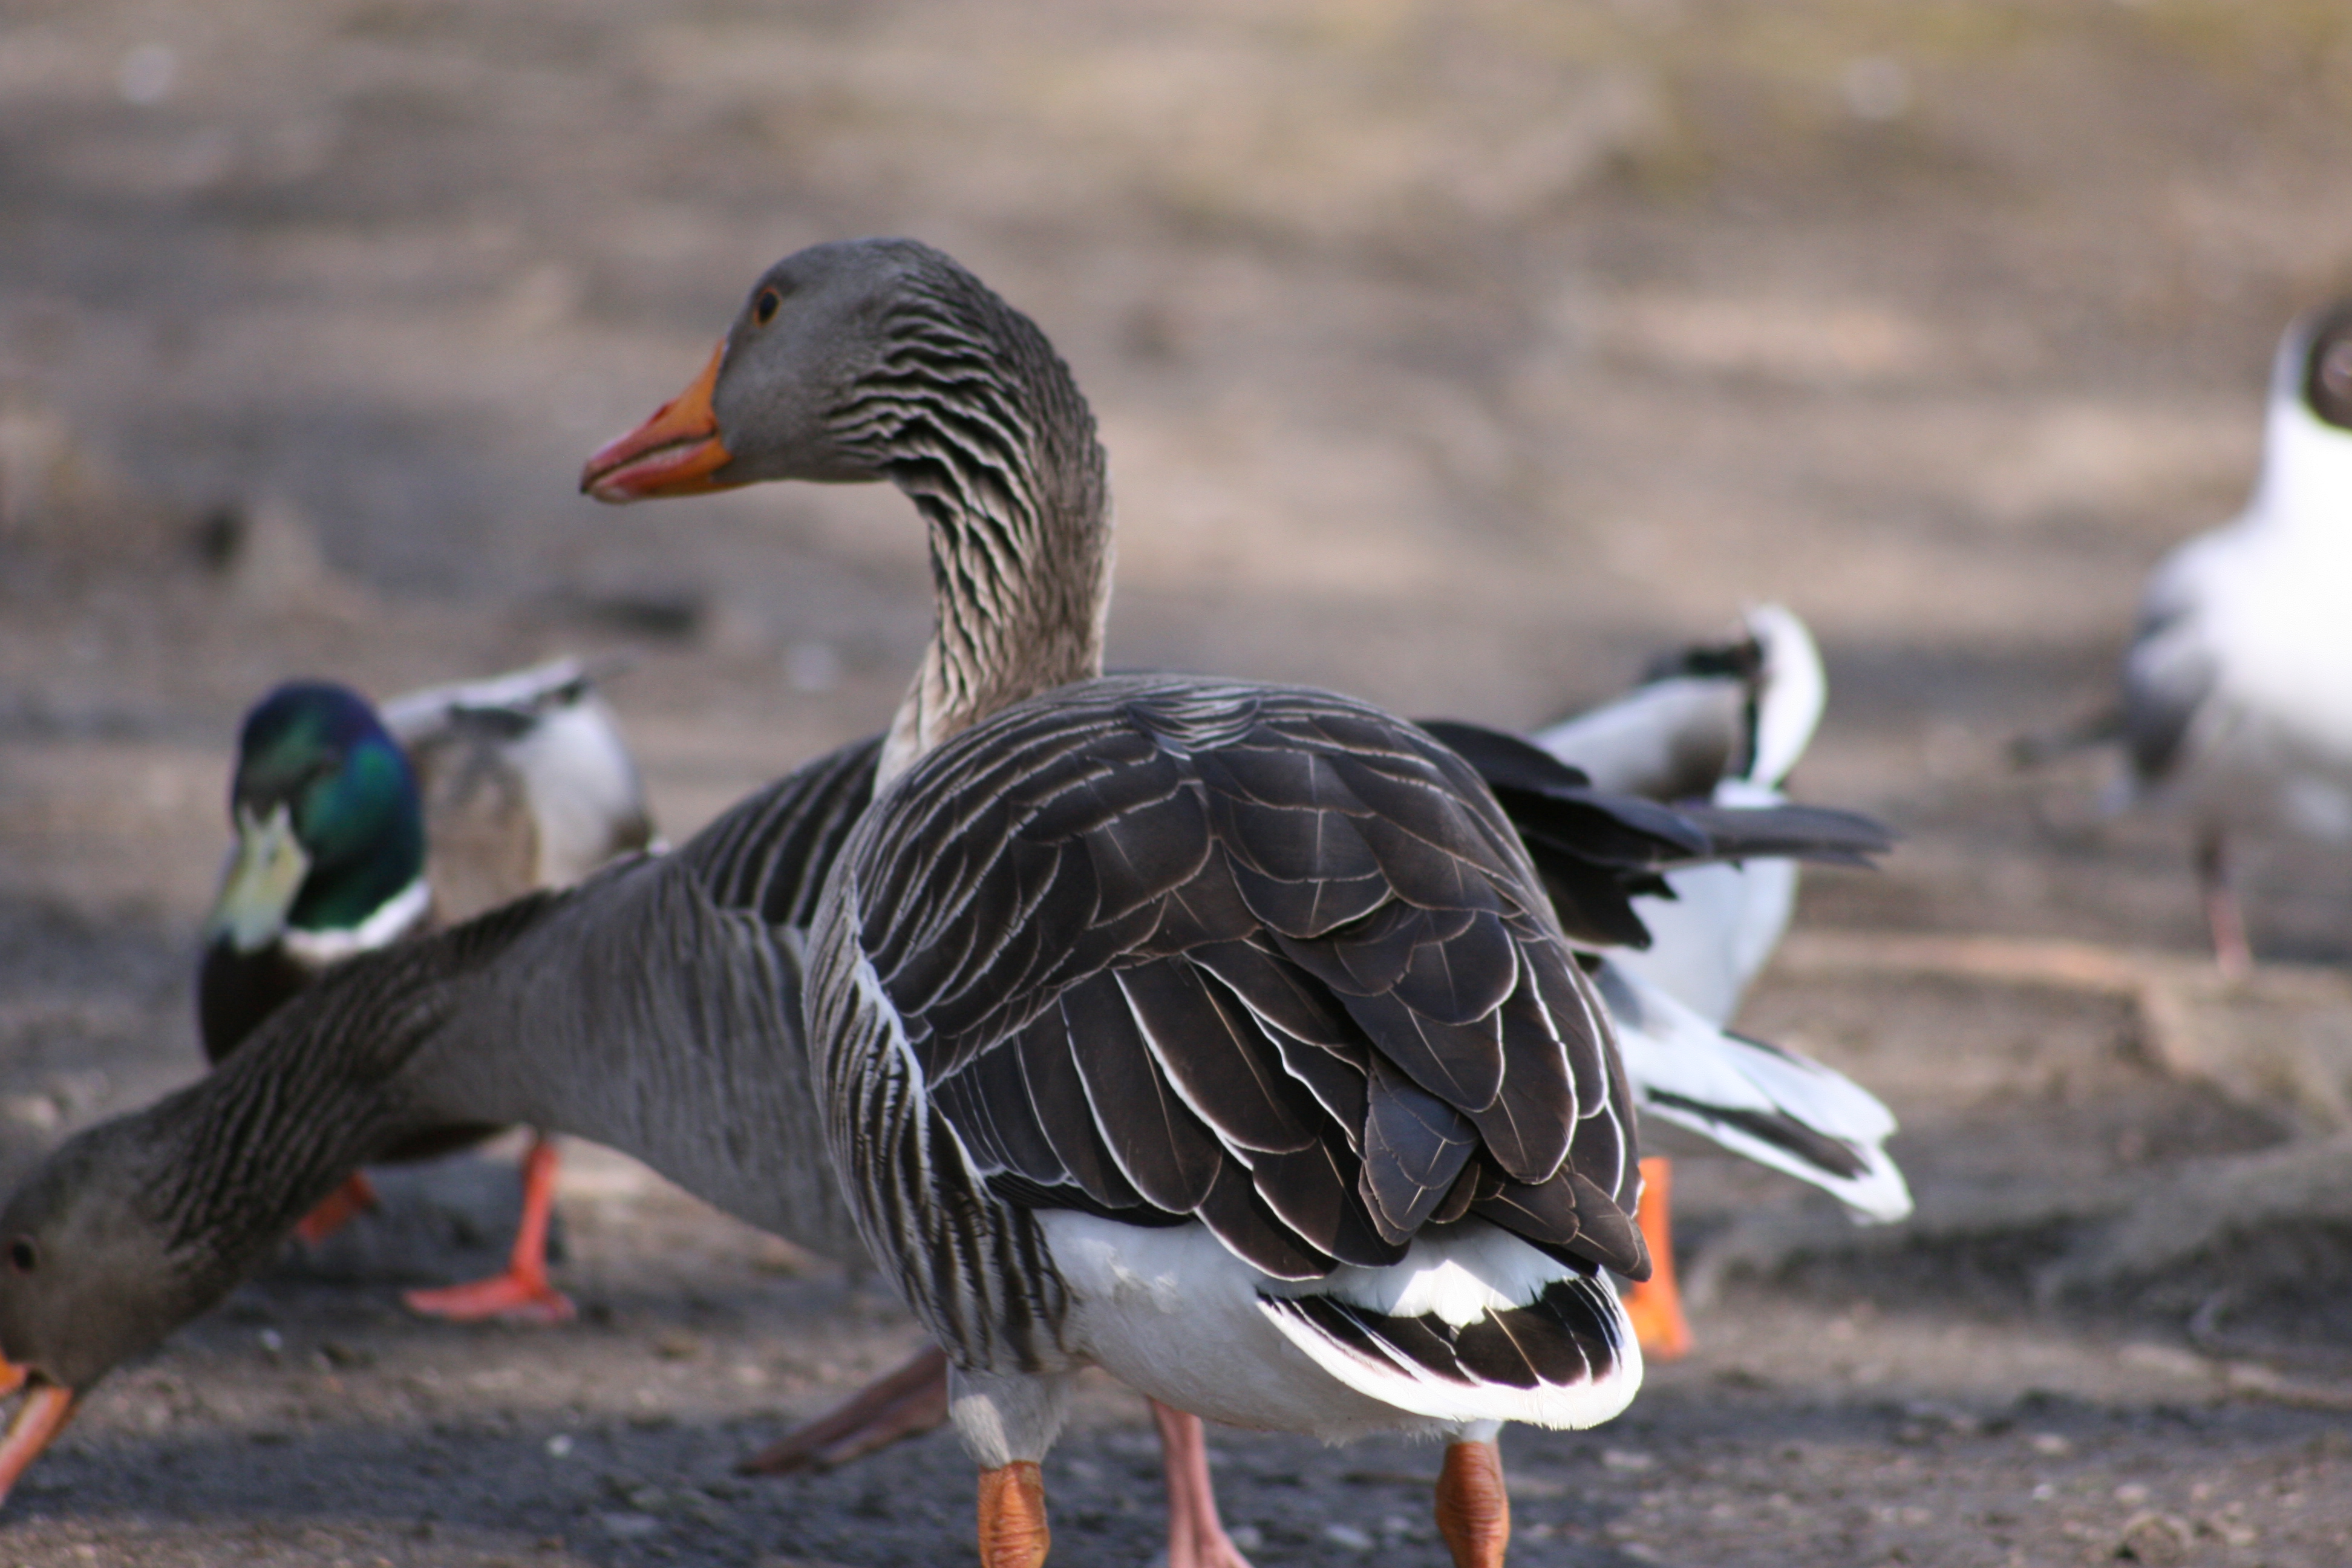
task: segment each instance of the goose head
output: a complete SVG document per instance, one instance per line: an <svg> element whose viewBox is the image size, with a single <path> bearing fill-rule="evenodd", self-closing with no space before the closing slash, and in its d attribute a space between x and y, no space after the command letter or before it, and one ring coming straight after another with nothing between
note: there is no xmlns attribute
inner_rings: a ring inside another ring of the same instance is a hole
<svg viewBox="0 0 2352 1568"><path fill-rule="evenodd" d="M251 953L288 934L353 931L416 883L425 863L425 828L418 793L406 758L364 700L342 687L318 681L279 686L253 709L244 722L229 805L238 840L206 928L208 942Z"/></svg>
<svg viewBox="0 0 2352 1568"><path fill-rule="evenodd" d="M118 1363L147 1349L219 1299L237 1275L208 1249L175 1244L172 1230L153 1207L157 1193L167 1190L169 1173L159 1167L144 1115L107 1123L72 1139L46 1161L0 1213L0 1356L6 1357L0 1392L22 1391L22 1400L0 1441L0 1500L67 1422L78 1400Z"/></svg>
<svg viewBox="0 0 2352 1568"><path fill-rule="evenodd" d="M1099 674L1112 552L1106 466L1090 412L1065 364L1037 326L945 254L910 239L870 239L820 245L784 258L761 275L698 379L644 424L591 456L580 481L585 493L610 503L691 494L779 479L837 483L887 479L910 497L928 527L938 604L932 640L892 728L879 771L887 782L946 737L1016 700Z"/></svg>
<svg viewBox="0 0 2352 1568"><path fill-rule="evenodd" d="M762 273L698 377L644 424L596 451L585 465L580 488L598 500L614 503L709 492L772 479L844 483L886 479L900 448L898 412L873 399L891 381L893 355L923 338L926 321L968 329L995 298L946 255L911 239L867 239L817 245L787 257Z"/></svg>

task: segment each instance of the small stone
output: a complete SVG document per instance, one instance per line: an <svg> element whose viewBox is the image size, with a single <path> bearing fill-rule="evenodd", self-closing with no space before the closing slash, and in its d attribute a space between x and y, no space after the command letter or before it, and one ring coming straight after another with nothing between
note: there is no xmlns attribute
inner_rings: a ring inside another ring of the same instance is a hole
<svg viewBox="0 0 2352 1568"><path fill-rule="evenodd" d="M2184 1521L2164 1514L2143 1512L2126 1522L2115 1554L2118 1559L2137 1563L2147 1568L2173 1568L2189 1561L2193 1533Z"/></svg>
<svg viewBox="0 0 2352 1568"><path fill-rule="evenodd" d="M641 1512L603 1512L596 1516L599 1526L609 1535L617 1540L644 1539L658 1533L664 1529L663 1521Z"/></svg>
<svg viewBox="0 0 2352 1568"><path fill-rule="evenodd" d="M1605 1469L1624 1472L1641 1472L1653 1468L1656 1462L1654 1456L1647 1453L1627 1449L1605 1448L1601 1455L1601 1462Z"/></svg>
<svg viewBox="0 0 2352 1568"><path fill-rule="evenodd" d="M2074 1445L2065 1437L2057 1434L2045 1432L2032 1435L2027 1441L2034 1453L2052 1458L2063 1458L2073 1454Z"/></svg>
<svg viewBox="0 0 2352 1568"><path fill-rule="evenodd" d="M1325 1525L1321 1533L1323 1539L1332 1544L1349 1551L1367 1552L1375 1546L1374 1538L1368 1532L1357 1527L1342 1523L1332 1523Z"/></svg>

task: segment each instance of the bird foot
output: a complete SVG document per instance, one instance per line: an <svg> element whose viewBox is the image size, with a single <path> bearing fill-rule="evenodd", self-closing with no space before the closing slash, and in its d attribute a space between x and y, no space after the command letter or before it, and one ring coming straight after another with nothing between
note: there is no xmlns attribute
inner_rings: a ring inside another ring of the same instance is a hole
<svg viewBox="0 0 2352 1568"><path fill-rule="evenodd" d="M1652 1278L1626 1288L1622 1300L1645 1357L1659 1363L1681 1359L1689 1353L1695 1342L1681 1303L1674 1257L1671 1226L1672 1162L1659 1156L1640 1160L1643 1186L1636 1216L1652 1260Z"/></svg>
<svg viewBox="0 0 2352 1568"><path fill-rule="evenodd" d="M498 1320L512 1322L552 1325L572 1321L578 1314L572 1302L544 1279L519 1276L510 1271L494 1278L441 1289L404 1291L403 1303L418 1314L462 1322Z"/></svg>
<svg viewBox="0 0 2352 1568"><path fill-rule="evenodd" d="M784 1475L806 1468L823 1471L939 1426L948 1418L947 1359L938 1348L927 1345L921 1352L835 1409L738 1464L738 1474Z"/></svg>
<svg viewBox="0 0 2352 1568"><path fill-rule="evenodd" d="M317 1247L362 1213L374 1210L380 1202L372 1184L363 1173L356 1172L298 1223L295 1234L307 1246Z"/></svg>

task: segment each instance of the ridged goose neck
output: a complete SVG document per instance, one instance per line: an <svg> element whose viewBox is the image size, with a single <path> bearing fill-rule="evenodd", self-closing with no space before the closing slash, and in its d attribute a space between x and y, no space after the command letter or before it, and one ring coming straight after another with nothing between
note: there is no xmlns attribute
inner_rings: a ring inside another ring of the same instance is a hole
<svg viewBox="0 0 2352 1568"><path fill-rule="evenodd" d="M935 631L890 731L880 768L885 784L940 742L1006 705L1061 685L1099 676L1112 563L1111 516L1104 459L1090 411L1070 373L1039 329L961 268L935 252L939 264L909 272L892 301L881 363L857 384L839 416L882 472L911 499L928 525L936 609Z"/></svg>

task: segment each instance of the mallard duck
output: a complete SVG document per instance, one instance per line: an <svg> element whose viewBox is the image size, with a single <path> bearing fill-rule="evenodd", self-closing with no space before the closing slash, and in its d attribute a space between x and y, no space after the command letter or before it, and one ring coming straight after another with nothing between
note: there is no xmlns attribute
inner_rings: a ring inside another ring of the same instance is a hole
<svg viewBox="0 0 2352 1568"><path fill-rule="evenodd" d="M352 689L324 682L289 682L259 702L243 723L230 806L238 840L207 926L198 985L200 1029L208 1059L217 1065L270 1014L334 962L479 911L536 887L568 885L615 855L645 846L651 835L640 784L612 715L579 664L564 660L501 677L415 691L376 710ZM553 1144L536 1135L524 1159L524 1212L508 1271L489 1280L405 1295L413 1310L463 1320L495 1316L548 1322L569 1319L572 1307L547 1280L545 1252L558 1159ZM314 1243L374 1199L363 1174L356 1173L297 1227ZM420 1158L471 1141L454 1134L392 1155Z"/></svg>
<svg viewBox="0 0 2352 1568"><path fill-rule="evenodd" d="M1833 1194L1864 1223L1899 1221L1912 1209L1906 1184L1884 1148L1897 1124L1884 1104L1852 1081L1794 1053L1728 1032L1747 989L1775 951L1795 910L1797 859L1776 857L1721 860L1664 872L1667 897L1642 896L1634 903L1652 942L1610 950L1595 973L1618 1028L1630 1081L1644 1118L1672 1123ZM1826 682L1818 651L1804 623L1781 605L1760 605L1746 614L1744 636L1727 644L1693 646L1660 662L1631 694L1538 731L1535 742L1603 786L1664 801L1706 799L1722 807L1774 807L1786 802L1781 786L1811 741L1826 702ZM1671 1235L1672 1162L1645 1155L1640 1216L1654 1265L1652 1278L1629 1292L1628 1306L1647 1353L1666 1360L1687 1353L1692 1338L1676 1288Z"/></svg>
<svg viewBox="0 0 2352 1568"><path fill-rule="evenodd" d="M2134 637L2123 661L2121 703L2114 726L2128 761L2112 804L2163 803L2183 808L2196 824L2198 876L2218 962L2228 973L2249 972L2253 954L2230 872L2228 840L2234 832L2285 829L2336 842L2352 840L2352 300L2301 318L2285 333L2273 363L2260 478L2246 508L2230 526L2192 539L2165 559L2147 584Z"/></svg>

